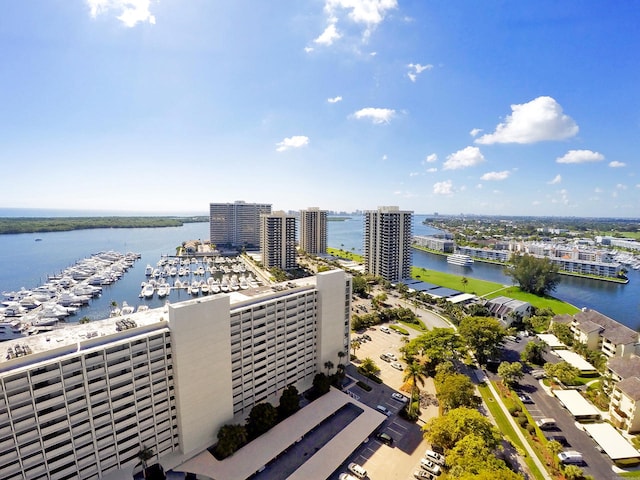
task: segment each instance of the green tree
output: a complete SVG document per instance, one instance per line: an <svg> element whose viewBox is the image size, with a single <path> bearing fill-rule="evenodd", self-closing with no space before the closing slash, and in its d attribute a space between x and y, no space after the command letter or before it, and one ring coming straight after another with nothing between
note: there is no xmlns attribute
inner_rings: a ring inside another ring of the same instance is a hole
<svg viewBox="0 0 640 480"><path fill-rule="evenodd" d="M562 361L555 364L547 363L544 365L544 369L548 376L557 378L560 382L566 385L572 385L580 373L579 369L573 366L566 361Z"/></svg>
<svg viewBox="0 0 640 480"><path fill-rule="evenodd" d="M249 414L246 424L246 429L250 438L256 438L271 429L278 422L278 413L276 408L268 402L264 402L254 405Z"/></svg>
<svg viewBox="0 0 640 480"><path fill-rule="evenodd" d="M315 375L312 384L311 390L308 395L311 400L313 400L325 394L330 391L331 382L329 378L324 373L320 372Z"/></svg>
<svg viewBox="0 0 640 480"><path fill-rule="evenodd" d="M564 475L567 480L578 480L582 479L584 474L583 470L579 467L575 465L568 465L564 467Z"/></svg>
<svg viewBox="0 0 640 480"><path fill-rule="evenodd" d="M146 471L148 466L147 462L152 459L155 455L153 451L150 447L146 447L145 445L142 445L136 455L142 468L143 478L146 478Z"/></svg>
<svg viewBox="0 0 640 480"><path fill-rule="evenodd" d="M501 362L498 367L497 374L501 377L504 384L510 388L514 386L522 379L524 375L521 362Z"/></svg>
<svg viewBox="0 0 640 480"><path fill-rule="evenodd" d="M497 319L489 317L466 317L460 323L458 331L463 342L467 344L473 351L479 363L484 365L488 359L498 356L505 333L504 329Z"/></svg>
<svg viewBox="0 0 640 480"><path fill-rule="evenodd" d="M83 316L79 321L79 324L85 324L90 323L91 319L87 316Z"/></svg>
<svg viewBox="0 0 640 480"><path fill-rule="evenodd" d="M223 425L219 430L217 435L218 441L215 448L215 452L218 458L222 459L231 455L245 444L248 440L247 431L244 425L236 424L231 425Z"/></svg>
<svg viewBox="0 0 640 480"><path fill-rule="evenodd" d="M350 344L351 348L352 350L353 348L353 356L355 357L356 355L356 351L361 347L361 343L360 342L356 340L352 340Z"/></svg>
<svg viewBox="0 0 640 480"><path fill-rule="evenodd" d="M449 467L449 477L454 478L486 478L492 480L498 478L508 478L523 479L519 476L500 476L502 471L510 472L507 467L504 461L497 458L487 446L482 438L472 433L470 433L459 441L447 455L446 460ZM483 474L492 474L484 477Z"/></svg>
<svg viewBox="0 0 640 480"><path fill-rule="evenodd" d="M458 373L450 373L444 374L441 370L434 379L437 391L436 395L444 411L450 411L462 407L476 408L480 403L480 398L475 395L475 386L471 381L468 376Z"/></svg>
<svg viewBox="0 0 640 480"><path fill-rule="evenodd" d="M468 278L463 276L460 281L463 287L463 291L466 291L466 288L469 282Z"/></svg>
<svg viewBox="0 0 640 480"><path fill-rule="evenodd" d="M361 297L365 297L367 293L368 286L367 281L364 276L360 275L354 275L352 279L352 290L353 294Z"/></svg>
<svg viewBox="0 0 640 480"><path fill-rule="evenodd" d="M544 362L544 354L546 351L546 343L536 341L532 341L527 343L520 355L521 360L524 362L536 365L542 365Z"/></svg>
<svg viewBox="0 0 640 480"><path fill-rule="evenodd" d="M414 399L419 392L419 385L424 387L425 379L425 374L424 367L419 362L408 363L403 375L403 382L411 382L411 394L409 403L407 407L407 412L410 419L414 414L413 408L414 404Z"/></svg>
<svg viewBox="0 0 640 480"><path fill-rule="evenodd" d="M324 362L324 366L327 370L327 375L329 376L331 373L331 369L335 368L333 362L329 361L325 361L327 362Z"/></svg>
<svg viewBox="0 0 640 480"><path fill-rule="evenodd" d="M563 343L568 346L572 346L574 342L574 338L573 333L568 325L563 323L554 323L552 327L552 333Z"/></svg>
<svg viewBox="0 0 640 480"><path fill-rule="evenodd" d="M337 353L339 360L338 364L341 365L343 365L342 360L343 362L344 357L348 356L347 355L347 353L343 351L340 351Z"/></svg>
<svg viewBox="0 0 640 480"><path fill-rule="evenodd" d="M293 384L285 388L280 398L278 408L278 412L279 418L283 419L289 417L300 409L300 402L299 393L297 389Z"/></svg>
<svg viewBox="0 0 640 480"><path fill-rule="evenodd" d="M492 451L499 446L502 438L496 427L492 424L490 420L474 408L461 407L449 411L446 415L432 418L427 422L423 428L424 436L430 443L440 445L446 450L452 449L457 443L468 435L473 434L481 439L485 444L488 449Z"/></svg>
<svg viewBox="0 0 640 480"><path fill-rule="evenodd" d="M370 357L366 357L362 362L358 368L359 371L364 375L368 377L374 376L380 374L380 368L376 364Z"/></svg>
<svg viewBox="0 0 640 480"><path fill-rule="evenodd" d="M548 294L554 290L560 281L560 276L558 272L558 267L548 258L538 258L527 254L514 256L511 261L511 268L506 268L504 273L515 281L523 291L537 295L543 296Z"/></svg>
<svg viewBox="0 0 640 480"><path fill-rule="evenodd" d="M396 286L397 291L400 293L401 297L405 299L408 297L408 293L409 289L407 285L403 283L398 283Z"/></svg>
<svg viewBox="0 0 640 480"><path fill-rule="evenodd" d="M449 328L433 328L433 329L411 340L407 344L400 348L407 360L418 355L423 355L427 372L433 374L437 365L445 361L454 359L459 356L462 346L462 342L460 336L453 330Z"/></svg>
<svg viewBox="0 0 640 480"><path fill-rule="evenodd" d="M557 458L557 454L558 454L563 451L564 448L562 444L555 440L554 440L547 442L547 448L554 458Z"/></svg>

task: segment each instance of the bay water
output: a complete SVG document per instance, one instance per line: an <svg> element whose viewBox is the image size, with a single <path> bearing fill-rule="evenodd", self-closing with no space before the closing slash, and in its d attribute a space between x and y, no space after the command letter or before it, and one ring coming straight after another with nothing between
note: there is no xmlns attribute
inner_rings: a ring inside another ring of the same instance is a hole
<svg viewBox="0 0 640 480"><path fill-rule="evenodd" d="M184 290L175 290L165 299L140 299L141 282L146 280L144 272L147 264L155 265L162 255L174 255L178 246L189 240L205 240L209 238L209 223L187 223L180 227L148 228L96 229L27 234L0 235L0 292L18 290L22 287L33 288L46 282L48 276L59 273L79 260L101 251L136 252L141 254L141 259L117 282L103 288L103 294L78 312L77 317L69 317L68 321L76 321L84 316L94 320L109 316L111 302L116 301L120 306L124 300L133 307L145 303L153 308L160 306L167 300L175 302L191 298ZM564 276L553 295L578 307L592 308L634 329L640 325L640 273L632 269L629 273L630 282L624 285L603 281ZM445 257L421 251L413 250L413 262L415 266L511 285L511 279L505 276L501 266L477 262L470 268L447 264ZM361 254L363 247L363 216L355 215L343 221L328 221L328 243L330 247L339 248ZM417 235L434 234L436 230L421 223L426 216L415 215L413 233Z"/></svg>

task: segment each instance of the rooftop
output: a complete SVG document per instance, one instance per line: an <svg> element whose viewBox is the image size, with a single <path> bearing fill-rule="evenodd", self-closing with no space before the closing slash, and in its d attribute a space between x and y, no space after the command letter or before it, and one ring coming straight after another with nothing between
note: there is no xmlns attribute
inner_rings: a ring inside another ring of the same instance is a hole
<svg viewBox="0 0 640 480"><path fill-rule="evenodd" d="M638 333L632 329L594 310L586 309L574 315L574 320L580 324L588 321L598 325L604 328L604 332L601 332L601 336L615 344L628 344L638 342Z"/></svg>
<svg viewBox="0 0 640 480"><path fill-rule="evenodd" d="M640 374L640 356L632 355L629 357L613 357L608 360L608 368L614 373L623 379L634 377Z"/></svg>
<svg viewBox="0 0 640 480"><path fill-rule="evenodd" d="M640 378L636 376L624 379L616 384L616 388L617 388L629 397L635 401L640 400Z"/></svg>

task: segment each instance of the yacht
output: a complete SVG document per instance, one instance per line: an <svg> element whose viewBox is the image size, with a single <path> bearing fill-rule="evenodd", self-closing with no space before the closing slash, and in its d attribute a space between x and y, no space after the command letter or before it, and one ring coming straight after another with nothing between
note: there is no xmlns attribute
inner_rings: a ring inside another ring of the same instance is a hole
<svg viewBox="0 0 640 480"><path fill-rule="evenodd" d="M130 305L125 301L123 301L122 304L120 315L128 315L134 313L135 309L134 307Z"/></svg>
<svg viewBox="0 0 640 480"><path fill-rule="evenodd" d="M0 318L0 341L12 340L25 337L37 332L33 329L27 324L15 319L8 319Z"/></svg>
<svg viewBox="0 0 640 480"><path fill-rule="evenodd" d="M467 267L469 267L475 262L470 256L456 253L457 254L452 254L447 257L447 262L450 264Z"/></svg>
<svg viewBox="0 0 640 480"><path fill-rule="evenodd" d="M148 283L143 287L142 292L142 296L147 299L153 297L155 290L154 286L150 283Z"/></svg>

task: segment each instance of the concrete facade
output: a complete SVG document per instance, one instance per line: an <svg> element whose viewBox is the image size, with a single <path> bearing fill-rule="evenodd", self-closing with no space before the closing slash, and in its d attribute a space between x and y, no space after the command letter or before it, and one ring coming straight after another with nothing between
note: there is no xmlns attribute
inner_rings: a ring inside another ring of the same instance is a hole
<svg viewBox="0 0 640 480"><path fill-rule="evenodd" d="M325 254L327 250L327 219L328 211L322 210L316 207L300 211L300 225L299 229L300 235L300 249L310 254L319 255Z"/></svg>
<svg viewBox="0 0 640 480"><path fill-rule="evenodd" d="M293 269L297 266L296 257L296 218L281 211L260 215L260 249L262 258L262 262L265 268L270 268L275 267L285 270Z"/></svg>
<svg viewBox="0 0 640 480"><path fill-rule="evenodd" d="M271 204L246 203L242 201L237 201L233 203L210 203L210 242L218 246L245 247L251 249L257 249L260 244L260 214L271 214Z"/></svg>
<svg viewBox="0 0 640 480"><path fill-rule="evenodd" d="M375 276L379 276L390 282L397 282L406 278L410 278L412 255L412 221L413 211L402 211L396 206L384 206L374 210L365 212L364 225L364 255L366 272Z"/></svg>

